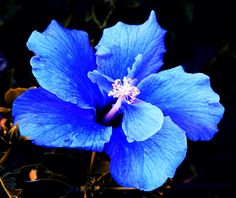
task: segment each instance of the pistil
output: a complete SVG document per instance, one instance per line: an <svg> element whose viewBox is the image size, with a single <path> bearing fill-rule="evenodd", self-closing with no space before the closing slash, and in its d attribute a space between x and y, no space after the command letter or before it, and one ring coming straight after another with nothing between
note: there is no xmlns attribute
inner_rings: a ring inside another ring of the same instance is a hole
<svg viewBox="0 0 236 198"><path fill-rule="evenodd" d="M102 121L103 124L109 124L117 114L121 106L123 99L123 97L119 97L116 102L112 107L109 112L105 115Z"/></svg>
<svg viewBox="0 0 236 198"><path fill-rule="evenodd" d="M106 114L102 121L104 124L108 124L111 123L111 122L118 113L123 101L127 102L128 104L132 104L136 99L136 97L140 92L138 88L133 85L134 82L135 81L130 78L124 77L123 80L123 84L122 81L120 79L116 79L112 85L113 89L113 90L108 93L108 96L113 96L114 98L118 98L116 102L112 107L110 111Z"/></svg>

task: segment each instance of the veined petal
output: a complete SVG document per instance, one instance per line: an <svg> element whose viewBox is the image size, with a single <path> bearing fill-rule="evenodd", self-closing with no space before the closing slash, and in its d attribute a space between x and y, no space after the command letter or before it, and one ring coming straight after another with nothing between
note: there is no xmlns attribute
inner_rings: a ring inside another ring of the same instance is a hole
<svg viewBox="0 0 236 198"><path fill-rule="evenodd" d="M143 141L147 139L156 133L161 129L163 122L163 115L160 109L153 105L142 101L139 101L133 104L128 104L124 102L123 106L124 108L123 110L124 112L122 124L122 128L124 132L127 137L127 141L129 142L138 141Z"/></svg>
<svg viewBox="0 0 236 198"><path fill-rule="evenodd" d="M224 111L224 107L220 104L218 95L211 89L209 77L201 73L191 74L184 72L181 66L151 75L142 81L138 86L140 90L139 98L152 104L160 108L164 114L170 116L172 120L186 132L187 137L193 140L208 140L212 138L214 134L218 131L217 126L223 115Z"/></svg>
<svg viewBox="0 0 236 198"><path fill-rule="evenodd" d="M165 51L164 40L164 36L166 31L162 29L156 21L156 17L154 11L152 11L148 20L144 24L140 25L130 25L119 22L114 26L104 30L102 37L96 48L97 49L96 56L97 54L96 61L98 65L98 71L114 79L121 79L128 74L127 70L132 71L133 76L139 81L152 73L157 72L163 64L163 55ZM142 56L142 64L134 64L135 58L141 54ZM133 64L133 68L131 68Z"/></svg>
<svg viewBox="0 0 236 198"><path fill-rule="evenodd" d="M90 80L94 83L96 83L99 87L101 91L101 92L105 92L106 94L113 89L112 86L112 82L113 84L114 80L107 76L106 76L98 71L96 70L93 71L88 73L88 76Z"/></svg>
<svg viewBox="0 0 236 198"><path fill-rule="evenodd" d="M41 33L34 31L31 35L27 43L28 48L36 54L31 60L31 64L33 68L33 73L40 85L44 88L63 100L77 105L81 107L95 107L99 101L94 99L100 97L101 95L97 86L88 79L87 74L90 71L96 69L95 56L94 52L90 45L87 33L82 31L75 30L71 30L61 27L56 21L52 21L45 31Z"/></svg>
<svg viewBox="0 0 236 198"><path fill-rule="evenodd" d="M143 58L142 54L138 54L135 58L135 61L130 69L128 66L127 72L128 70L128 74L127 76L133 79L135 78L136 75L137 77L136 73L138 70L138 69L142 67L143 62Z"/></svg>
<svg viewBox="0 0 236 198"><path fill-rule="evenodd" d="M105 146L105 150L111 158L110 168L111 174L115 181L122 186L129 187L134 187L142 190L149 191L153 190L159 187L169 178L173 177L177 168L183 160L185 158L187 145L185 135L183 130L173 123L169 117L165 117L162 129L157 132L156 134L144 141L137 142L135 141L131 143L127 142L126 138L121 129L121 128L114 129L111 139Z"/></svg>
<svg viewBox="0 0 236 198"><path fill-rule="evenodd" d="M99 71L95 70L94 71L88 72L88 77L92 82L97 84L103 96L104 97L99 99L105 101L102 103L107 104L112 104L110 103L114 102L114 98L108 96L108 92L112 90L112 84L114 81L114 80L105 75L100 73Z"/></svg>
<svg viewBox="0 0 236 198"><path fill-rule="evenodd" d="M96 151L102 151L105 143L109 141L111 134L111 127L107 127L100 125L96 122L95 113L95 109L82 109L75 105L61 100L49 92L41 88L36 89L32 89L25 92L14 101L13 108L13 117L16 123L18 123L21 134L25 136L29 136L35 144L50 147L64 147L79 148Z"/></svg>

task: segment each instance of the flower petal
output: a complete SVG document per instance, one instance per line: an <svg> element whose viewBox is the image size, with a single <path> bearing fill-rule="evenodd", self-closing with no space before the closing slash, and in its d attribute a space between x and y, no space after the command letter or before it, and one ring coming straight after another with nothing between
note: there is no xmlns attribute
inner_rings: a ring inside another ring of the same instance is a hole
<svg viewBox="0 0 236 198"><path fill-rule="evenodd" d="M129 142L138 141L142 141L147 139L153 135L158 131L159 131L162 126L163 122L163 115L160 109L153 105L152 104L141 101L140 101L133 104L128 104L124 102L123 106L124 116L123 114L122 128L124 132L127 137L127 141Z"/></svg>
<svg viewBox="0 0 236 198"><path fill-rule="evenodd" d="M136 75L135 73L138 71L138 68L142 68L141 67L143 63L143 58L142 54L138 54L135 58L135 61L130 69L128 66L127 72L128 70L128 74L127 76L132 79L134 79ZM136 80L138 78L137 76Z"/></svg>
<svg viewBox="0 0 236 198"><path fill-rule="evenodd" d="M88 72L88 77L92 82L97 84L103 96L103 100L101 97L100 101L101 100L105 101L103 103L107 105L110 104L111 104L116 100L113 98L108 96L108 92L112 90L113 89L112 84L114 81L113 79L109 78L109 77L102 74L99 71L95 70L91 72Z"/></svg>
<svg viewBox="0 0 236 198"><path fill-rule="evenodd" d="M49 92L41 88L36 89L32 89L25 92L14 101L13 108L13 114L14 120L18 123L21 134L25 136L29 136L35 144L51 147L76 147L88 150L98 151L102 151L105 143L109 141L111 134L111 127L107 127L100 125L96 122L95 113L95 109L82 109L75 105L61 100Z"/></svg>
<svg viewBox="0 0 236 198"><path fill-rule="evenodd" d="M97 84L99 87L101 91L101 92L105 92L106 94L113 89L112 84L115 81L109 77L102 74L99 71L95 70L91 72L88 72L88 77L93 83L97 83Z"/></svg>
<svg viewBox="0 0 236 198"><path fill-rule="evenodd" d="M150 74L155 72L160 69L163 63L163 55L165 51L164 40L164 36L166 31L162 29L156 21L156 17L154 11L152 11L148 20L144 24L140 25L129 25L119 22L114 26L110 28L105 29L101 39L97 46L96 59L98 66L98 70L102 73L114 79L121 79L128 74L127 69L131 70L134 77L139 81L141 80ZM142 56L142 64L135 64L134 68L130 68L133 64L137 55Z"/></svg>
<svg viewBox="0 0 236 198"><path fill-rule="evenodd" d="M172 178L174 176L176 169L185 157L187 145L185 136L184 131L172 122L170 118L166 117L164 121L162 129L157 132L156 134L144 141L128 143L123 133L120 128L114 130L110 141L105 146L105 150L109 155L111 159L110 168L111 174L115 181L122 186L130 187L134 187L142 190L149 191L153 190L161 186L168 178Z"/></svg>
<svg viewBox="0 0 236 198"><path fill-rule="evenodd" d="M170 116L172 120L186 132L187 137L193 140L208 140L212 138L214 134L218 131L217 126L223 115L224 111L224 107L219 102L219 96L211 89L209 77L201 73L193 74L186 73L181 66L175 68L151 75L142 81L138 86L140 90L139 98L152 104L160 108L164 114Z"/></svg>
<svg viewBox="0 0 236 198"><path fill-rule="evenodd" d="M87 74L88 72L93 70L96 68L95 55L90 45L87 33L82 31L75 30L71 30L61 27L56 21L52 21L45 31L41 33L34 31L31 35L27 43L28 48L36 54L31 60L31 64L33 68L33 73L41 86L63 100L76 104L81 107L95 107L96 103L95 98L99 98L101 95L97 86L88 79Z"/></svg>

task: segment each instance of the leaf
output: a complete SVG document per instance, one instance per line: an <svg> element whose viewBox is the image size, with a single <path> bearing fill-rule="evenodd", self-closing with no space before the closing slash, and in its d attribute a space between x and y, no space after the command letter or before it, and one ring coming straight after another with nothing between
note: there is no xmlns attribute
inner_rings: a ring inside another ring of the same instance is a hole
<svg viewBox="0 0 236 198"><path fill-rule="evenodd" d="M11 143L15 143L20 141L21 138L19 130L18 125L13 125L15 126L12 126L8 133L9 135L9 139Z"/></svg>
<svg viewBox="0 0 236 198"><path fill-rule="evenodd" d="M4 96L4 100L9 104L10 104L21 94L27 90L29 89L25 88L22 88L18 87L20 88L12 88L7 91Z"/></svg>
<svg viewBox="0 0 236 198"><path fill-rule="evenodd" d="M4 107L0 107L0 113L5 113L6 114L11 112L11 109L9 108Z"/></svg>

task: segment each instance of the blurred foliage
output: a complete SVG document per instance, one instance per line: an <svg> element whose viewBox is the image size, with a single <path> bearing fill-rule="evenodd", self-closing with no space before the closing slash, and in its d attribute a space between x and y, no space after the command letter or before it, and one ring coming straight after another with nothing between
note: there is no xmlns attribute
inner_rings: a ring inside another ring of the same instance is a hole
<svg viewBox="0 0 236 198"><path fill-rule="evenodd" d="M0 197L35 197L85 197L85 190L88 197L124 197L161 198L166 197L173 198L177 197L188 198L222 198L235 196L236 156L234 152L234 142L236 137L234 124L236 120L236 81L234 69L236 65L236 1L230 0L221 1L207 0L203 1L189 0L93 0L86 1L79 0L0 0L0 7ZM113 25L119 21L131 24L139 24L145 21L151 10L155 10L160 25L168 31L166 37L166 51L163 69L169 68L182 64L187 72L202 72L210 76L213 89L220 95L221 101L226 109L224 117L219 126L219 133L209 142L188 142L189 147L186 159L177 170L175 178L166 182L163 186L155 191L147 193L131 189L120 188L110 177L108 157L101 153L94 156L93 153L72 149L47 149L33 145L26 137L21 137L17 126L13 124L11 116L11 108L12 102L17 96L28 88L38 85L32 74L29 61L32 54L26 47L26 41L33 30L43 31L53 18L63 25L72 28L85 30L90 35L91 43L95 46L102 34L102 30Z"/></svg>

